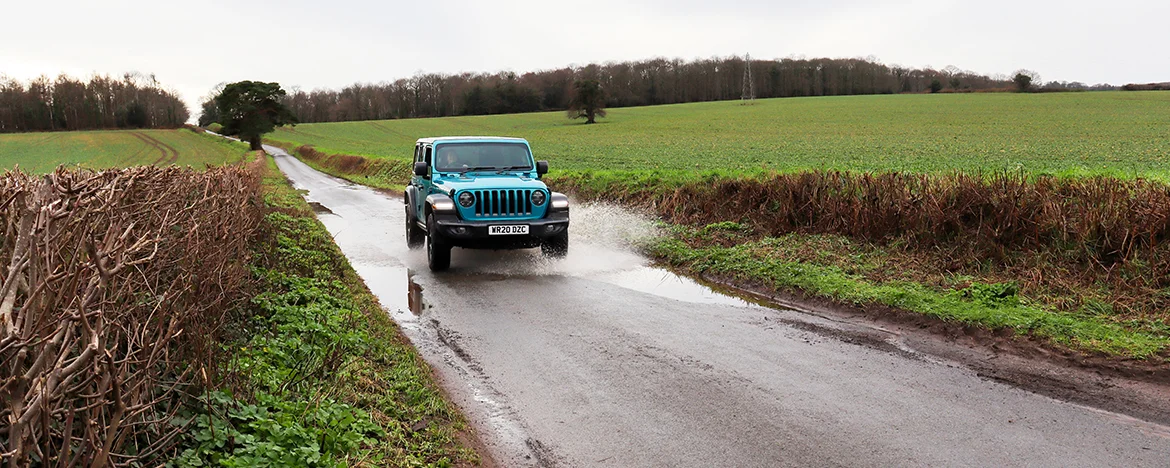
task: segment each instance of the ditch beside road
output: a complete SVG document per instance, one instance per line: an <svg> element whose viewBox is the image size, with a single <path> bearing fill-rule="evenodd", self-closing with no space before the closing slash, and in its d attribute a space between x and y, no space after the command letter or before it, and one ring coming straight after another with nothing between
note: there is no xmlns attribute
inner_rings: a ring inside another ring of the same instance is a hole
<svg viewBox="0 0 1170 468"><path fill-rule="evenodd" d="M424 252L406 250L402 200L315 171L276 147L266 147L297 188L303 189L350 262L436 372L448 392L473 423L494 461L505 466L666 466L909 465L1160 466L1170 457L1170 427L1051 398L982 377L969 367L921 351L896 335L871 324L760 306L716 292L650 265L622 243L621 233L635 235L650 225L623 210L601 206L574 207L570 255L562 261L545 260L537 251L494 252L454 250L451 271L437 275L427 271Z"/></svg>

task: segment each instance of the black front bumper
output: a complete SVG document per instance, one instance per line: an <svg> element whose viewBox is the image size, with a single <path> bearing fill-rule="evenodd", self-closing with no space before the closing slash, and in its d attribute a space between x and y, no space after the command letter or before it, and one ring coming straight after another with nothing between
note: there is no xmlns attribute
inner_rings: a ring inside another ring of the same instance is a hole
<svg viewBox="0 0 1170 468"><path fill-rule="evenodd" d="M569 225L569 211L560 212L549 212L543 219L510 221L506 220L480 221L467 221L460 218L455 214L436 214L434 219L439 233L448 244L458 247L477 249L509 249L530 248L539 246L545 239L566 233ZM529 233L525 235L488 235L488 227L495 225L529 225Z"/></svg>

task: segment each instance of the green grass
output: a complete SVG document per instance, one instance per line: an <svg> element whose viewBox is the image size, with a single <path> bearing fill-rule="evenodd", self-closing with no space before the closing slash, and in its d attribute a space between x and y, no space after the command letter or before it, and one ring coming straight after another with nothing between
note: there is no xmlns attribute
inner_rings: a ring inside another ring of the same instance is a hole
<svg viewBox="0 0 1170 468"><path fill-rule="evenodd" d="M292 188L269 157L264 172L264 202L270 211L264 219L265 242L260 242L252 263L260 291L253 299L253 316L234 326L241 328L239 340L224 344L232 355L231 364L251 394L240 400L225 392L212 392L207 398L218 410L189 416L194 425L176 466L464 466L476 463L478 456L457 440L466 425L455 406L446 401L431 376L430 370L368 290L298 191Z"/></svg>
<svg viewBox="0 0 1170 468"><path fill-rule="evenodd" d="M185 129L171 130L126 130L0 134L0 168L9 169L19 166L22 170L35 173L48 173L60 164L98 169L155 164L162 165L173 164L201 168L205 166L239 162L247 150L247 145Z"/></svg>
<svg viewBox="0 0 1170 468"><path fill-rule="evenodd" d="M475 463L479 456L458 441L458 433L468 429L456 407L447 401L432 378L429 367L387 314L349 263L324 226L313 213L301 193L292 188L271 158L266 158L267 165L264 186L266 205L276 210L265 218L276 229L277 249L269 253L277 264L262 276L281 284L277 291L297 305L309 305L317 316L314 320L302 321L300 326L314 334L331 323L344 325L348 328L332 330L335 336L352 336L344 365L330 370L330 380L315 381L315 392L336 396L339 400L369 413L384 432L367 446L360 457L366 466L444 466ZM317 305L308 300L302 284L333 295ZM307 341L294 338L291 343L302 347ZM291 354L283 353L277 359L287 359Z"/></svg>
<svg viewBox="0 0 1170 468"><path fill-rule="evenodd" d="M738 102L717 102L614 109L595 126L567 120L562 112L401 120L308 124L280 129L267 137L291 145L313 144L321 151L379 158L409 158L416 138L445 135L502 135L528 138L539 159L548 159L555 170L748 170L764 168L790 172L818 168L875 171L939 172L957 170L1018 170L1055 175L1108 174L1124 177L1143 176L1170 181L1170 92L1089 92L1084 93L895 95L768 99L745 107Z"/></svg>
<svg viewBox="0 0 1170 468"><path fill-rule="evenodd" d="M761 284L778 291L797 289L805 293L855 305L881 304L949 321L983 326L993 330L1005 328L1047 339L1057 344L1084 351L1141 359L1156 358L1170 348L1170 334L1147 327L1129 327L1092 315L1053 311L1018 297L1014 285L973 283L959 290L941 290L906 280L872 281L856 270L881 268L863 261L867 254L839 249L817 253L826 256L849 254L858 265L844 268L829 260L797 261L783 251L807 249L809 243L824 243L828 236L790 236L741 242L731 246L708 245L697 247L684 241L711 235L715 231L738 231L738 223L715 223L704 228L672 227L672 235L652 240L646 248L651 255L675 267L696 274L718 275L750 283Z"/></svg>

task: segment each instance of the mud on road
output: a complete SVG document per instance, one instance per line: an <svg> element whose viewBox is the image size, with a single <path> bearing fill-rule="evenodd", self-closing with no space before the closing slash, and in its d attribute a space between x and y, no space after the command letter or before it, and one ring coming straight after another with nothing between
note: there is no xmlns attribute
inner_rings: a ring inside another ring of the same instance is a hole
<svg viewBox="0 0 1170 468"><path fill-rule="evenodd" d="M405 249L402 200L318 173L276 148L267 148L297 187L302 189L357 271L438 375L444 387L472 422L492 458L503 466L665 466L926 465L1163 466L1170 457L1170 429L1160 424L1053 398L1008 385L958 361L915 348L919 343L866 320L756 305L651 266L625 245L628 239L653 232L652 224L612 206L574 207L570 256L562 261L548 261L534 251L495 252L454 250L451 271L437 276L427 271L424 253Z"/></svg>

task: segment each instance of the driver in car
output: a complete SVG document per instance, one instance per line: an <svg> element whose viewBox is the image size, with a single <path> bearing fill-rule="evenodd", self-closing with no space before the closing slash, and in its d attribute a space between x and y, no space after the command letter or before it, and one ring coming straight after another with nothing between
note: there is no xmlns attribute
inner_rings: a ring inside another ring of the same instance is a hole
<svg viewBox="0 0 1170 468"><path fill-rule="evenodd" d="M439 167L446 170L457 169L460 167L456 153L455 148L443 148L439 156L440 165Z"/></svg>

